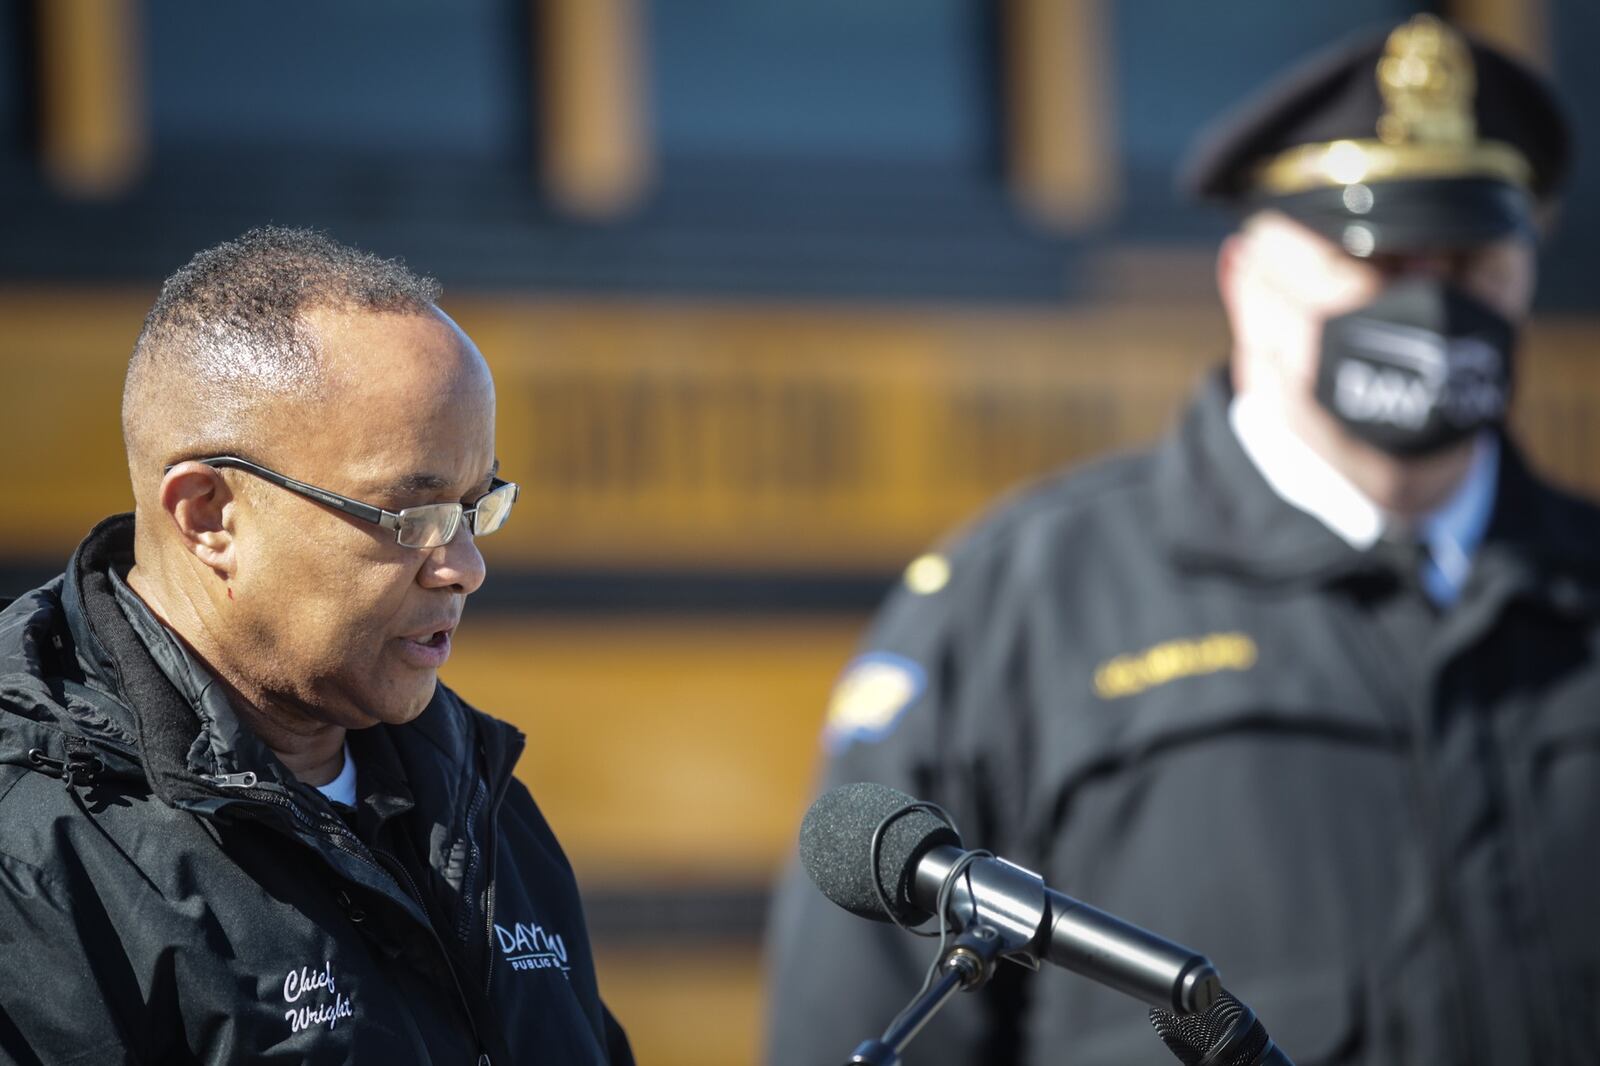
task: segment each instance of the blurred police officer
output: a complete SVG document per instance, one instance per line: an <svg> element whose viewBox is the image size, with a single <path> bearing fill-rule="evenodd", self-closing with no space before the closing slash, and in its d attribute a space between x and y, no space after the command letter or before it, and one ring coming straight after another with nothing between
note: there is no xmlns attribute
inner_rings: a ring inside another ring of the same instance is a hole
<svg viewBox="0 0 1600 1066"><path fill-rule="evenodd" d="M1176 431L1155 451L1044 482L987 516L945 552L915 562L841 682L827 723L828 783L875 779L949 807L968 841L1035 868L1054 886L1205 952L1300 1064L1594 1062L1600 1042L1600 914L1587 873L1600 826L1600 513L1538 480L1504 430L1518 338L1534 291L1536 226L1566 167L1566 128L1546 87L1524 67L1427 15L1309 60L1204 139L1186 174L1192 192L1239 206L1244 221L1220 248L1217 277L1235 341L1230 367L1204 384ZM828 1062L882 1027L918 986L931 950L925 941L850 917L792 874L775 909L769 1061L782 1066ZM978 998L953 1003L911 1049L913 1063L1170 1062L1135 1001L1060 971L1031 974L1011 965Z"/></svg>

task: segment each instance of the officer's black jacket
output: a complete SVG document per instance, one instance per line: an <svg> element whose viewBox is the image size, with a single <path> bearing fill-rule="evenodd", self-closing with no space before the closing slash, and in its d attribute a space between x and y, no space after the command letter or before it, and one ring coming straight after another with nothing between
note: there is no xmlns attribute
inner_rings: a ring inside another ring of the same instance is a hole
<svg viewBox="0 0 1600 1066"><path fill-rule="evenodd" d="M189 699L173 681L194 668L149 614L125 613L112 586L131 563L131 516L103 522L75 553L67 573L0 612L0 1063L252 1063L455 1064L492 1063L632 1064L626 1040L599 999L581 907L570 868L546 822L511 770L524 744L518 731L468 707L443 685L415 722L351 733L361 798L349 825L319 792L297 781L235 718L203 677Z"/></svg>
<svg viewBox="0 0 1600 1066"><path fill-rule="evenodd" d="M950 808L967 841L1037 870L1051 886L1203 952L1298 1064L1595 1062L1600 1041L1600 911L1591 877L1600 831L1600 512L1537 481L1506 441L1493 518L1458 605L1435 617L1413 579L1383 551L1359 552L1272 493L1227 425L1228 389L1219 375L1205 387L1178 430L1152 453L1111 460L1035 487L978 523L949 550L950 581L936 592L895 591L866 643L923 685L899 717L851 732L836 726L824 785L876 779ZM774 907L769 1061L776 1066L842 1062L856 1042L878 1034L921 983L932 943L847 914L791 871ZM1143 1004L1062 970L1028 973L1008 963L988 990L955 1000L910 1047L907 1064L1131 1064L1173 1062L1148 1025Z"/></svg>

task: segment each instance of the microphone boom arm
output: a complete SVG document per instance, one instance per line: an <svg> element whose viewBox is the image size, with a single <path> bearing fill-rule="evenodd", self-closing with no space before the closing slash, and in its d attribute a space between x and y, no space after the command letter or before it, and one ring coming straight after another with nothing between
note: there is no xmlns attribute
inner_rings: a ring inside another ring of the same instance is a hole
<svg viewBox="0 0 1600 1066"><path fill-rule="evenodd" d="M963 929L981 922L999 931L1004 956L1037 969L1041 960L1061 966L1155 1006L1183 1014L1206 1011L1222 991L1219 974L1206 957L1049 888L1037 874L1002 859L994 859L981 878L959 874L950 894L948 919ZM933 899L964 851L956 846L941 845L927 851L916 868L914 891L919 898Z"/></svg>

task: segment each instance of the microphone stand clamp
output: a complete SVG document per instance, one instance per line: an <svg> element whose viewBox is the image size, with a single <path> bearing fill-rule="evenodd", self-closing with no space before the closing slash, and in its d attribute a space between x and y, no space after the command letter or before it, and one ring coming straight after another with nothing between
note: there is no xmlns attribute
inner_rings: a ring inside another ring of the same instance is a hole
<svg viewBox="0 0 1600 1066"><path fill-rule="evenodd" d="M969 925L940 956L935 980L922 990L894 1020L879 1039L870 1039L858 1045L845 1066L900 1066L902 1049L957 992L974 990L983 986L993 975L997 961L1007 949L1000 931L987 923L979 921Z"/></svg>

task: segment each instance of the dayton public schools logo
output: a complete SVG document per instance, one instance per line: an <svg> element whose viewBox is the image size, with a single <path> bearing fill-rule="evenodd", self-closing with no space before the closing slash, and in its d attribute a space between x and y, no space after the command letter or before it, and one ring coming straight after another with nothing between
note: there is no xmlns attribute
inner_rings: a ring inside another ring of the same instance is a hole
<svg viewBox="0 0 1600 1066"><path fill-rule="evenodd" d="M1502 417L1507 405L1504 363L1497 348L1477 336L1445 337L1431 330L1390 323L1364 323L1350 327L1350 338L1362 348L1361 356L1339 364L1335 384L1335 404L1338 411L1351 420L1366 423L1385 423L1412 431L1422 429L1435 409L1454 425L1471 426Z"/></svg>
<svg viewBox="0 0 1600 1066"><path fill-rule="evenodd" d="M509 927L495 923L494 928L499 948L512 969L521 971L555 969L566 975L569 970L567 947L561 934L547 932L539 924L518 922Z"/></svg>

